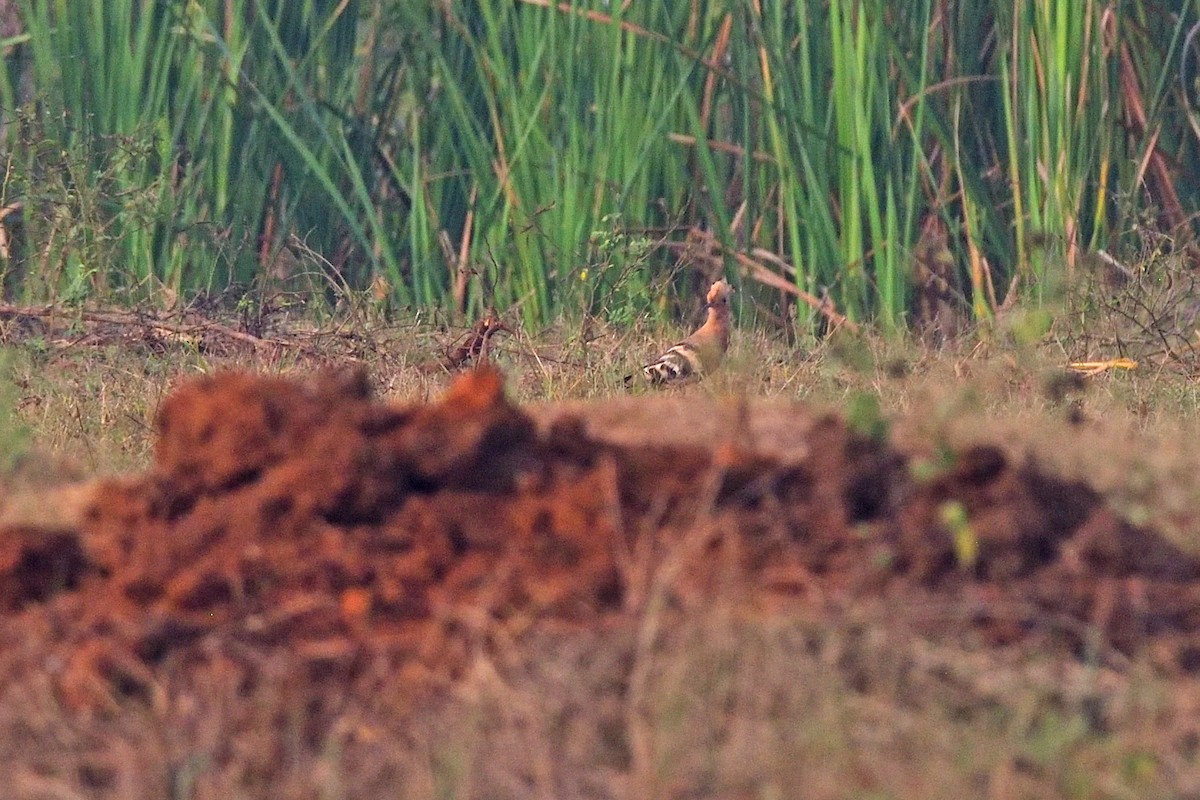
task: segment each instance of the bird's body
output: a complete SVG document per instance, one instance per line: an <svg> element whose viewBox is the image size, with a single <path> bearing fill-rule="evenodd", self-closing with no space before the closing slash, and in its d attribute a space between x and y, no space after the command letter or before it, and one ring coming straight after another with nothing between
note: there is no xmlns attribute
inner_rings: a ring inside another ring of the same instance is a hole
<svg viewBox="0 0 1200 800"><path fill-rule="evenodd" d="M707 314L704 324L687 338L671 347L657 360L644 366L642 370L645 379L653 385L664 385L684 382L713 372L720 364L728 347L732 320L730 299L733 289L725 280L719 280L712 284L707 296L705 306Z"/></svg>

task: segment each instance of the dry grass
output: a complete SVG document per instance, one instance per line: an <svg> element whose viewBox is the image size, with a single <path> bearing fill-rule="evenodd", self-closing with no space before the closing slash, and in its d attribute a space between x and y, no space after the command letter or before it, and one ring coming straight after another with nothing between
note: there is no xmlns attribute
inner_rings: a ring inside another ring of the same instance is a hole
<svg viewBox="0 0 1200 800"><path fill-rule="evenodd" d="M587 635L539 632L512 642L481 645L471 672L450 697L415 712L406 707L404 681L382 674L371 687L317 705L311 679L282 660L258 664L259 687L249 695L239 689L240 670L231 665L227 679L192 687L164 680L163 693L188 699L185 706L156 712L135 708L106 719L78 720L56 705L52 690L4 694L0 763L17 766L14 797L514 798L665 797L681 798L1040 797L1186 797L1200 785L1196 686L1169 685L1135 664L1123 674L1045 656L941 647L907 636L894 608L855 609L835 626L793 618L764 622L740 618L719 602L696 610L682 627L662 632L646 650L635 646L636 627ZM645 671L645 684L635 700L624 681L630 671Z"/></svg>
<svg viewBox="0 0 1200 800"><path fill-rule="evenodd" d="M650 602L614 629L587 633L534 629L511 641L480 635L469 676L437 702L412 714L400 677L383 674L331 701L284 661L260 660L255 692L241 691L237 666L210 686L174 686L170 663L164 668L163 696L187 698L186 707L132 708L81 720L58 707L49 683L0 692L0 764L15 766L8 789L14 797L335 798L636 798L1193 797L1200 791L1200 687L1191 677L1166 676L1152 668L1153 653L1115 667L1042 653L927 641L908 632L905 620L947 612L936 608L897 608L885 599L844 608L835 618L745 617L733 596L699 600L680 626L665 629ZM934 352L909 343L845 336L790 347L757 333L742 332L722 373L677 394L766 397L846 410L860 396L875 396L893 434L932 459L967 442L988 441L1094 485L1125 515L1200 551L1200 457L1195 452L1198 388L1193 380L1164 371L1117 372L1076 381L1062 377L1068 355L1060 345L966 344ZM447 376L430 368L466 331L380 323L329 337L317 348L233 346L205 349L191 344L12 336L2 355L4 399L16 412L0 426L0 448L15 456L4 485L47 485L83 475L142 469L151 457L155 412L173 384L184 376L231 367L286 373L351 358L366 361L382 394L419 399L439 393ZM624 393L622 378L673 334L566 323L535 338L520 332L495 341L492 356L506 369L512 394L524 404L606 398ZM672 421L626 421L652 434Z"/></svg>

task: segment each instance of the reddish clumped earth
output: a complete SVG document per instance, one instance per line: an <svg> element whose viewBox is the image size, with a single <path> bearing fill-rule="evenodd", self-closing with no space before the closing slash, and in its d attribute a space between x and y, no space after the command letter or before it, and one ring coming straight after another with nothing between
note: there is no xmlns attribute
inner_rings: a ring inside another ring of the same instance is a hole
<svg viewBox="0 0 1200 800"><path fill-rule="evenodd" d="M322 681L382 669L403 677L415 696L454 682L469 663L471 642L481 627L597 626L642 606L653 591L665 591L668 613L733 582L745 607L761 615L847 603L865 596L939 602L956 613L928 625L930 636L967 636L996 646L1036 640L1080 655L1100 638L1103 652L1126 654L1164 645L1168 670L1200 670L1200 560L1151 531L1130 525L1087 486L1057 479L990 446L976 446L947 459L941 471L922 476L892 443L856 435L840 418L795 407L791 413L802 445L783 458L736 430L707 444L614 441L574 412L539 419L507 400L499 372L485 367L460 377L437 403L405 405L375 399L363 373L338 371L303 380L230 373L195 380L179 388L162 407L155 463L146 474L97 483L76 519L51 525L15 522L0 530L0 644L9 654L0 680L10 685L49 678L66 709L93 714L130 702L161 703L161 665L200 672L249 653L285 651Z"/></svg>

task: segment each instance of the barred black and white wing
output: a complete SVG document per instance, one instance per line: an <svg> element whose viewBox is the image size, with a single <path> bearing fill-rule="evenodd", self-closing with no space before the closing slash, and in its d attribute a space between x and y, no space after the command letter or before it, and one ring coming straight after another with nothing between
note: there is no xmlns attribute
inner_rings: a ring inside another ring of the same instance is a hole
<svg viewBox="0 0 1200 800"><path fill-rule="evenodd" d="M703 373L703 365L698 346L689 342L683 342L672 347L656 361L643 367L643 374L647 381L653 385L660 385L681 382L695 377Z"/></svg>

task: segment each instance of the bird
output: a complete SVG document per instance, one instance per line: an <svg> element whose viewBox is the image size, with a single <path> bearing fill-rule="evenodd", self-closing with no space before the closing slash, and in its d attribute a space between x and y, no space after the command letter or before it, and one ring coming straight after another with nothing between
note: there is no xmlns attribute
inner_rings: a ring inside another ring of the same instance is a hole
<svg viewBox="0 0 1200 800"><path fill-rule="evenodd" d="M732 320L730 300L734 290L730 284L722 279L713 283L708 292L704 308L707 312L705 323L688 337L670 348L658 359L642 368L642 374L651 385L659 386L682 383L711 373L718 368L728 347ZM626 383L631 382L632 376L627 376Z"/></svg>

